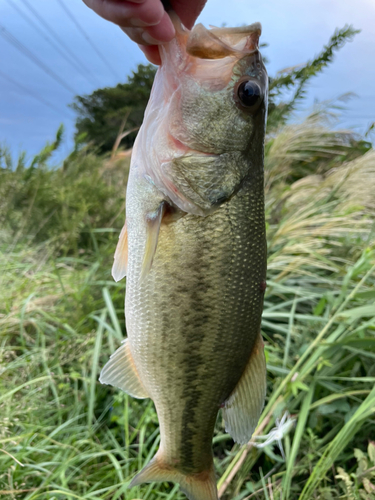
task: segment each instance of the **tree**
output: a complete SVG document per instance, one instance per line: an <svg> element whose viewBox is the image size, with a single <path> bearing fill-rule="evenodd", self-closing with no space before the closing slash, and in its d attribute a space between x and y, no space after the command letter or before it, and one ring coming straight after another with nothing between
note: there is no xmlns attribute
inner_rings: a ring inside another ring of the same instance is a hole
<svg viewBox="0 0 375 500"><path fill-rule="evenodd" d="M118 134L123 119L129 114L126 124L127 130L141 125L145 108L147 104L156 70L152 65L139 65L137 69L125 84L119 84L113 88L98 89L90 95L76 97L74 102L71 106L78 114L76 125L77 130L76 137L85 134L84 142L92 142L98 147L100 152L105 152L111 150ZM280 71L274 78L270 78L269 103L267 129L270 134L288 120L300 100L304 98L308 82L333 61L334 53L359 32L351 26L345 26L341 29L337 29L321 52L310 61L295 67ZM128 148L133 144L136 134L136 131L126 137L121 144Z"/></svg>
<svg viewBox="0 0 375 500"><path fill-rule="evenodd" d="M346 44L345 43L351 41L360 30L356 30L351 26L345 25L343 28L335 30L327 45L324 46L322 51L312 60L298 66L279 71L275 78L270 78L268 116L267 127L268 131L272 131L287 121L291 114L295 109L298 102L304 98L306 94L306 88L311 78L319 74L326 67L333 62L334 53ZM286 94L293 96L286 99Z"/></svg>
<svg viewBox="0 0 375 500"><path fill-rule="evenodd" d="M90 95L76 96L71 108L78 114L76 122L76 138L84 136L84 141L94 143L101 153L111 150L118 134L123 119L127 116L126 129L131 129L141 125L156 71L155 67L151 65L139 65L137 69L128 79L127 83L119 84L115 87L109 87L96 90ZM131 147L136 135L136 131L126 137L121 144L127 147Z"/></svg>

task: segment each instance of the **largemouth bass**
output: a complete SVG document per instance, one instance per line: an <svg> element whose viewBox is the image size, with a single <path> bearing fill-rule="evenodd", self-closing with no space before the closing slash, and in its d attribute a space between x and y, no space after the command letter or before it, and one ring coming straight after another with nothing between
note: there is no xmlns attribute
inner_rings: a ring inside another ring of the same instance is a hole
<svg viewBox="0 0 375 500"><path fill-rule="evenodd" d="M156 456L133 480L130 487L143 482L176 481L191 500L217 500L212 448L212 438L218 411L222 408L226 429L238 443L246 443L255 429L264 401L266 389L265 362L260 326L266 275L266 239L265 235L263 157L268 79L258 47L261 28L259 24L238 28L213 28L209 31L200 24L188 32L175 20L177 35L173 41L161 47L162 64L157 73L144 120L133 149L126 201L126 221L116 250L113 274L116 281L127 275L125 310L128 338L109 360L101 373L100 382L115 386L137 398L152 398L160 423L161 444Z"/></svg>

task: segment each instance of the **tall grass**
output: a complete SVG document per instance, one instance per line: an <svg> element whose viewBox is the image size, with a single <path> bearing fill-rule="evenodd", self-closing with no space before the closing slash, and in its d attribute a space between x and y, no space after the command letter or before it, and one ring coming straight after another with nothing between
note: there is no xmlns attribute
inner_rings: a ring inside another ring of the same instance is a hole
<svg viewBox="0 0 375 500"><path fill-rule="evenodd" d="M97 382L100 369L125 336L123 304L125 283L114 283L110 276L112 257L123 218L124 194L128 163L99 157L87 149L76 150L59 169L50 169L50 154L42 154L26 166L23 156L16 167L3 150L0 177L1 202L0 265L0 497L8 499L145 499L184 499L177 486L154 484L128 489L131 478L153 456L159 445L158 421L151 401L137 400ZM266 343L268 375L268 399L253 441L241 448L225 433L221 415L217 422L213 444L220 496L224 499L308 500L337 498L369 500L375 496L375 325L375 272L374 231L375 155L369 144L355 138L350 132L332 129L325 114L319 111L297 126L287 125L269 137L266 149L266 202L269 254L268 282L262 328ZM293 420L278 436L283 452L277 440L261 448L257 447L286 411Z"/></svg>

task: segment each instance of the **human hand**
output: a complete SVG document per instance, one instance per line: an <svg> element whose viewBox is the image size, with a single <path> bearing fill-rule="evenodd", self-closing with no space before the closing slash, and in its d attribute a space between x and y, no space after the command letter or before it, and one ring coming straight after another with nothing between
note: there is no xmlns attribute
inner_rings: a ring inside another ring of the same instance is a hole
<svg viewBox="0 0 375 500"><path fill-rule="evenodd" d="M175 35L175 30L170 18L165 9L161 0L83 0L86 5L102 17L120 26L129 37L138 44L150 62L158 65L161 63L158 45L171 41ZM192 28L197 18L204 6L207 0L170 0L168 3L188 29Z"/></svg>

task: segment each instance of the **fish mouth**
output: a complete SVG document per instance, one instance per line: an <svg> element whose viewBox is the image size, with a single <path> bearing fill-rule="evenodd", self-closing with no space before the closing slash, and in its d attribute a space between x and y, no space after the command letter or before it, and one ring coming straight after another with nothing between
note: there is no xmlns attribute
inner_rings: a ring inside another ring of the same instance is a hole
<svg viewBox="0 0 375 500"><path fill-rule="evenodd" d="M181 46L185 48L186 53L193 57L204 59L220 59L232 55L241 57L254 51L259 49L259 41L262 31L261 23L257 22L246 26L236 27L218 27L212 26L208 29L201 23L194 26L191 31L185 28L176 13L172 10L169 14L176 31L176 38L179 42ZM168 45L174 41L164 44L164 46Z"/></svg>
<svg viewBox="0 0 375 500"><path fill-rule="evenodd" d="M240 59L253 54L259 54L259 40L262 30L261 24L257 22L247 26L232 28L224 28L212 27L208 29L199 23L190 31L185 28L176 14L171 10L170 15L176 31L176 36L171 42L161 45L160 51L162 63L160 68L164 68L167 79L173 82L173 87L177 88L181 75L189 75L206 87L210 90L219 90L225 87L231 79L233 67Z"/></svg>
<svg viewBox="0 0 375 500"><path fill-rule="evenodd" d="M235 28L220 28L214 27L207 29L201 24L196 25L190 33L186 45L186 52L192 56L203 59L221 59L225 57L232 56L239 58L243 57L259 49L259 38L262 31L261 23L255 23L247 26Z"/></svg>

